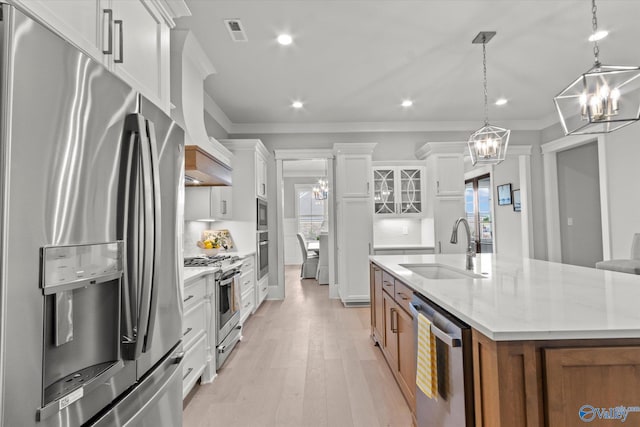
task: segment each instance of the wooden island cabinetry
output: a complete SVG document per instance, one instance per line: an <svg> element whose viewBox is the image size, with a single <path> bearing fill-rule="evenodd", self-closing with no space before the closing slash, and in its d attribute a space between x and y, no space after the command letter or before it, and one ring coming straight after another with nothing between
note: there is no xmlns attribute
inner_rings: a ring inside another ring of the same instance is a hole
<svg viewBox="0 0 640 427"><path fill-rule="evenodd" d="M373 264L371 264L371 282L372 310L371 314L372 336L379 346L403 394L413 413L415 413L416 358L413 319L408 307L412 291L399 281Z"/></svg>
<svg viewBox="0 0 640 427"><path fill-rule="evenodd" d="M471 347L473 374L473 397L471 405L475 427L572 427L583 426L592 421L591 425L617 425L624 419L624 425L640 426L640 339L629 332L593 333L586 326L584 331L560 330L554 335L548 331L515 332L488 328L467 313L459 314L450 310L452 316L465 319L472 329L470 342L462 343ZM371 307L371 336L379 346L397 382L415 417L416 411L416 353L413 320L407 305L415 292L430 300L440 302L440 308L447 303L445 293L430 295L443 289L458 296L464 293L451 287L464 285L461 281L449 280L446 288L434 284L437 280L426 282L398 269L398 263L419 262L404 256L374 256L370 265ZM441 262L452 256L425 256L419 261ZM467 294L474 295L474 302L482 301L477 285ZM484 329L497 336L489 339ZM631 336L623 338L614 337L616 333ZM510 321L503 325L513 328ZM503 317L510 314L498 311ZM545 334L554 339L543 339Z"/></svg>
<svg viewBox="0 0 640 427"><path fill-rule="evenodd" d="M474 329L473 340L475 413L476 427L576 427L586 425L579 413L583 405L606 410L623 406L640 406L640 339L628 339L523 341L493 341ZM640 413L629 413L626 425L640 425ZM594 414L594 425L600 425L598 415Z"/></svg>

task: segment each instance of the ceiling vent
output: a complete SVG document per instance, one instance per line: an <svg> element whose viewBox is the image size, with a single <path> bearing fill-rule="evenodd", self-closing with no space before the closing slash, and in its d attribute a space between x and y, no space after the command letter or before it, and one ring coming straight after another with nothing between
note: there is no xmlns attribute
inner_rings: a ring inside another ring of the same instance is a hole
<svg viewBox="0 0 640 427"><path fill-rule="evenodd" d="M245 32L240 20L234 19L229 19L224 21L227 29L228 30L232 40L235 42L247 42L248 40Z"/></svg>

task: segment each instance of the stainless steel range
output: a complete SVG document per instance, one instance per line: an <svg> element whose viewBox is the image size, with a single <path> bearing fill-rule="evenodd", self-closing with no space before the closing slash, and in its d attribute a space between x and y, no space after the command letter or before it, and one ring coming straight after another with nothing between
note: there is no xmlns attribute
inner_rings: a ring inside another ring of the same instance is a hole
<svg viewBox="0 0 640 427"><path fill-rule="evenodd" d="M184 266L187 267L221 267L219 268L227 267L239 261L239 257L234 255L224 254L218 254L213 256L209 256L205 255L193 257L186 257L184 260Z"/></svg>
<svg viewBox="0 0 640 427"><path fill-rule="evenodd" d="M240 319L240 288L239 279L241 262L239 257L225 254L211 256L202 256L185 258L184 263L185 267L217 267L221 270L215 273L215 296L216 338L216 368L220 368L242 336L242 327L239 323Z"/></svg>

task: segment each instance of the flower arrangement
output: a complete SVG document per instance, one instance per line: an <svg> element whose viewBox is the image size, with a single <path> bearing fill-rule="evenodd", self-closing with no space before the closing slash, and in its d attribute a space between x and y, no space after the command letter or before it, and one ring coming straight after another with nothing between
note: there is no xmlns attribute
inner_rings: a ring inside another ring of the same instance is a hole
<svg viewBox="0 0 640 427"><path fill-rule="evenodd" d="M227 250L234 247L233 242L230 234L228 230L205 230L202 234L201 239L196 243L198 247L205 250L205 252L209 251L215 253L220 249Z"/></svg>

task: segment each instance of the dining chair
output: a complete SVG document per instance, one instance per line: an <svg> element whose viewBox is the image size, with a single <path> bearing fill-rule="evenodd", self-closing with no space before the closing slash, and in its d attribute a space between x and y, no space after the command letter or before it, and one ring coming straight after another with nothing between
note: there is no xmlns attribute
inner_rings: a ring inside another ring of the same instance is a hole
<svg viewBox="0 0 640 427"><path fill-rule="evenodd" d="M308 251L306 242L303 235L301 233L297 233L297 238L300 246L302 258L301 277L304 278L315 278L319 259L317 253Z"/></svg>

